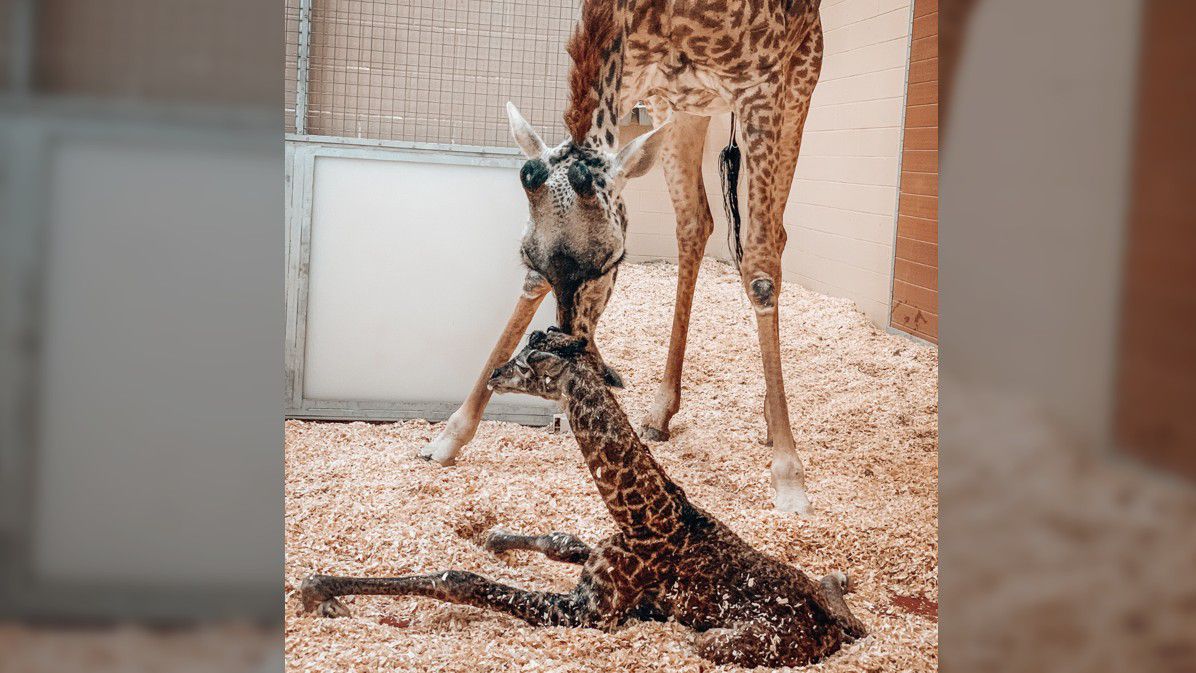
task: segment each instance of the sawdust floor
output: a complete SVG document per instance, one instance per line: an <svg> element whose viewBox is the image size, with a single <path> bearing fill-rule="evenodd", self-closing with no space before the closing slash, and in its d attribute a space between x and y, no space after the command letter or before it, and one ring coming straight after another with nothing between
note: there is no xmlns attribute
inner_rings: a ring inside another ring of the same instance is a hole
<svg viewBox="0 0 1196 673"><path fill-rule="evenodd" d="M822 296L786 282L782 303L782 343L791 412L815 514L806 519L772 510L762 413L764 389L753 316L731 267L708 259L699 277L683 385L683 401L668 442L651 446L658 460L696 503L715 514L756 547L817 577L838 568L850 571L855 589L847 601L872 632L810 670L845 671L929 671L937 669L937 351L876 329L848 301ZM592 543L614 531L572 438L512 424L485 422L455 467L447 469L413 458L440 426L422 421L387 424L291 422L286 423L286 652L289 671L732 671L700 659L692 651L693 632L674 623L634 623L610 634L590 629L534 628L501 614L419 598L351 597L349 620L298 615L297 585L309 572L380 576L464 569L524 588L569 591L579 570L524 551L496 557L478 546L479 537L494 526L517 532L569 531ZM598 334L605 359L623 374L628 385L619 397L635 423L646 413L665 361L676 275L674 264L625 265Z"/></svg>

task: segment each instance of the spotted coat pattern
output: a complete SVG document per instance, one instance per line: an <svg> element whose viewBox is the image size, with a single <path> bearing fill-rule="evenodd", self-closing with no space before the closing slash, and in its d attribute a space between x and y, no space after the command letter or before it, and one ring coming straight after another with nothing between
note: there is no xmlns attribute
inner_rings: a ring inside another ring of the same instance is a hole
<svg viewBox="0 0 1196 673"><path fill-rule="evenodd" d="M845 603L846 576L834 572L817 583L796 569L755 550L720 521L689 501L682 489L670 479L635 432L604 380L603 363L588 350L585 339L559 332L537 332L518 356L494 372L489 383L498 392L520 392L561 401L598 491L619 531L593 548L565 533L529 536L492 531L485 545L496 553L516 548L539 551L556 560L583 565L579 584L569 593L524 591L461 570L398 578L355 578L312 576L302 585L303 606L332 617L347 613L335 597L350 594L417 595L504 612L535 625L576 626L611 629L631 619L672 619L699 632L695 644L700 655L715 662L752 666L790 666L814 663L867 632Z"/></svg>
<svg viewBox="0 0 1196 673"><path fill-rule="evenodd" d="M670 420L679 408L682 371L696 275L714 224L702 179L702 150L710 116L733 111L742 152L746 211L739 268L745 292L755 311L764 372L767 440L773 447L772 475L778 509L808 512L803 470L791 427L781 367L778 310L781 286L781 256L787 238L782 219L800 148L802 131L822 64L823 34L816 0L584 0L581 21L568 47L574 62L565 119L571 135L561 145L528 153L530 160L549 164L545 183L529 191L531 217L521 245L525 266L548 281L561 307L557 322L578 335L592 335L612 291L617 263L622 259L628 218L619 192L629 176L615 153L618 120L638 102L645 101L658 128L671 119L659 141L658 152L676 214L679 270L669 351L664 374L640 433L646 440L667 440ZM474 433L489 395L483 374L460 410L423 454L448 465ZM575 164L582 164L591 175L595 194L581 198L567 178ZM485 369L487 373L511 354L496 347ZM513 318L507 332L528 327ZM505 332L499 344L511 344L513 335ZM521 303L516 315L531 315Z"/></svg>

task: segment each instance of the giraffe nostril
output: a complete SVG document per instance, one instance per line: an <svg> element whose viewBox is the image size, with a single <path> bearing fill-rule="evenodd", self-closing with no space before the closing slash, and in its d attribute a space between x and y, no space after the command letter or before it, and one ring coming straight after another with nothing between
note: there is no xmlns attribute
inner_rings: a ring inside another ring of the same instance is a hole
<svg viewBox="0 0 1196 673"><path fill-rule="evenodd" d="M491 373L490 377L492 380L497 378L499 377L501 372L501 368L494 368Z"/></svg>

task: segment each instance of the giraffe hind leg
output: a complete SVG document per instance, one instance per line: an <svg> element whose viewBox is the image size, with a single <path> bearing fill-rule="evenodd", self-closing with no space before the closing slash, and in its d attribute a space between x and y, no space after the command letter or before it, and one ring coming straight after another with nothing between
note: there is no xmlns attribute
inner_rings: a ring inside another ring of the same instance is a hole
<svg viewBox="0 0 1196 673"><path fill-rule="evenodd" d="M695 641L695 646L699 655L716 664L731 664L748 668L763 666L774 667L791 667L803 666L817 662L837 650L841 644L839 639L828 631L813 637L807 633L788 632L767 620L741 622L726 628L716 628L700 633Z"/></svg>
<svg viewBox="0 0 1196 673"><path fill-rule="evenodd" d="M773 625L763 621L737 624L726 628L715 628L700 633L695 640L695 647L699 656L719 665L735 665L751 668L762 666L791 665L803 665L811 662L782 660L781 653L778 651L781 641L778 631Z"/></svg>
<svg viewBox="0 0 1196 673"><path fill-rule="evenodd" d="M524 550L540 552L551 560L580 565L584 564L591 556L592 548L575 536L559 532L532 536L515 534L495 529L489 533L483 543L484 547L492 552L499 553L512 550Z"/></svg>

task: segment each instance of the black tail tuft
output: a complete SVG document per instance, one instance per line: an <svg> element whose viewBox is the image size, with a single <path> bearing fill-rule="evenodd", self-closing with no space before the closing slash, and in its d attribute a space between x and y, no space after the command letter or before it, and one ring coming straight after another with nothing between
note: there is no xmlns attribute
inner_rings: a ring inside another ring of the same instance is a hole
<svg viewBox="0 0 1196 673"><path fill-rule="evenodd" d="M735 138L735 114L731 116L731 135L728 145L720 152L719 165L719 170L722 187L724 206L728 222L728 247L731 253L734 264L738 268L743 256L743 250L740 236L741 230L741 219L737 192L741 160L741 154Z"/></svg>

